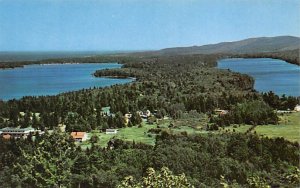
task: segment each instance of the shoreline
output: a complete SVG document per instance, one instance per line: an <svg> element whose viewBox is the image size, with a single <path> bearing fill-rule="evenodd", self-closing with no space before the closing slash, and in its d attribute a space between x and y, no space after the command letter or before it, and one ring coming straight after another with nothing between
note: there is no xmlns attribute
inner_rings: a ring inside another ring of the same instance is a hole
<svg viewBox="0 0 300 188"><path fill-rule="evenodd" d="M66 93L75 92L86 89L90 89L94 87L101 88L110 87L119 84L125 84L135 82L137 79L134 77L126 77L108 76L104 76L103 78L119 80L125 80L127 79L126 83L123 83L123 81L121 81L117 83L105 86L97 86L95 85L88 87L79 88L75 90L71 90L55 93L51 93L38 95L32 94L34 95L24 95L16 97L8 98L0 98L0 101L2 101L6 102L12 100L19 100L23 98L24 97L42 97L55 96L60 95ZM12 69L23 68L28 68L28 66L37 65L39 65L34 68L43 68L39 66L43 66L52 65L73 64L84 64L89 67L88 63L58 63L54 64L50 63L51 64L36 64L26 65L22 67L9 68L12 70ZM90 75L95 79L100 78L102 77L98 77L94 76L93 72L91 72L86 74L86 75ZM112 63L110 64L117 64L122 66L123 65L117 62ZM96 63L99 64L105 64L103 63ZM95 63L89 63L92 64L97 64ZM99 69L95 69L94 71L98 70ZM111 68L109 69L113 69L115 68ZM17 70L15 71L19 71L21 70ZM117 67L120 68L122 67ZM0 70L1 72L1 68Z"/></svg>
<svg viewBox="0 0 300 188"><path fill-rule="evenodd" d="M92 74L95 78L104 78L119 79L128 79L137 80L137 78L133 77L129 77L115 76L99 76L99 77Z"/></svg>
<svg viewBox="0 0 300 188"><path fill-rule="evenodd" d="M92 62L55 62L51 63L35 62L22 62L24 63L12 62L11 64L7 64L7 62L0 62L0 70L11 69L20 68L24 68L25 66L38 65L42 66L53 65L71 64L104 64L111 63L122 64L116 61L112 61L96 62L90 61Z"/></svg>
<svg viewBox="0 0 300 188"><path fill-rule="evenodd" d="M260 78L258 77L260 76L255 76L255 73L247 73L242 71L234 70L233 66L230 67L229 64L227 68L223 67L220 67L220 61L229 61L229 63L232 59L233 61L238 60L252 60L254 61L259 59L261 60L263 59L277 61L283 61L282 63L286 65L284 66L294 66L293 70L296 71L299 69L299 64L298 66L295 64L290 63L285 60L272 58L260 58L246 57L240 58L242 57L236 57L232 58L228 57L230 58L219 59L217 62L217 64L216 68L220 70L229 70L232 72L238 73L240 74L244 74L252 78L253 78L254 82L253 88L256 92L261 93L266 93L270 91L271 91L277 95L280 96L284 95L294 97L300 97L300 93L298 94L294 94L293 92L289 92L289 90L284 90L288 92L282 93L281 92L281 87L275 84L276 85L269 85L268 88L262 89L261 86L262 84L266 84L272 81L267 81ZM289 70L281 70L280 73L284 73L286 71L291 71ZM236 62L237 64L235 65L239 66L242 64L238 62ZM265 62L264 66L269 66L269 64ZM268 80L271 79L271 75L270 78L266 79ZM293 83L295 82L290 82Z"/></svg>

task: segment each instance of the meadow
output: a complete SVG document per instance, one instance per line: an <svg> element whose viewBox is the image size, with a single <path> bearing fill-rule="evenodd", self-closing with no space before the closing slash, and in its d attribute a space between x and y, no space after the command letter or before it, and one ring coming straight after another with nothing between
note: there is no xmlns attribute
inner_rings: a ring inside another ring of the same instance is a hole
<svg viewBox="0 0 300 188"><path fill-rule="evenodd" d="M273 138L276 137L282 137L290 141L295 141L300 142L300 112L296 112L294 113L279 115L280 120L278 125L270 125L272 124L266 125L259 125L254 128L251 132L256 132L257 134ZM250 128L251 128L251 125L233 125L224 129L220 130L220 132L232 131L244 133Z"/></svg>

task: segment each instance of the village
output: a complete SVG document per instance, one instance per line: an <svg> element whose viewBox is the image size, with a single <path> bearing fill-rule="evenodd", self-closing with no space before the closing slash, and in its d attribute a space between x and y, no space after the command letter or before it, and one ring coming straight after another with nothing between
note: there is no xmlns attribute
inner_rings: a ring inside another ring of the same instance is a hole
<svg viewBox="0 0 300 188"><path fill-rule="evenodd" d="M204 128L208 121L207 117L204 116L193 121L175 120L167 116L160 118L156 116L157 111L151 112L148 110L144 111L137 111L141 119L141 122L139 126L127 127L132 117L132 113L127 113L123 115L125 126L124 128L118 128L112 127L101 130L93 130L89 132L79 131L68 132L75 142L84 148L91 147L91 139L98 141L100 146L107 147L109 142L113 142L114 139L121 139L125 141L131 141L139 142L151 145L155 145L155 136L163 131L168 131L168 132L185 134L208 133L208 131ZM29 137L34 138L38 135L42 136L46 131L51 134L55 131L53 130L41 130L30 127L5 127L0 129L0 137L5 140L10 139L25 139ZM300 126L300 105L296 105L293 110L288 109L286 110L276 110L276 112L281 119L281 124L288 124L291 119L288 117L296 118L291 124L296 124L296 128ZM233 125L219 132L229 131L246 132L246 128L250 129L250 125L239 126ZM229 113L229 110L218 109L214 109L214 116L223 116ZM110 107L103 107L101 113L104 116L114 116L116 115L110 112ZM263 129L273 129L269 132L275 132L277 136L281 135L276 133L276 126L270 125L265 125ZM66 132L66 125L62 124L58 124L57 129L62 132ZM290 132L295 132L295 127L291 128L286 125L287 129L291 129ZM300 139L293 136L292 141L299 141ZM20 116L25 116L25 112L20 112ZM264 131L261 132L265 135L269 135Z"/></svg>

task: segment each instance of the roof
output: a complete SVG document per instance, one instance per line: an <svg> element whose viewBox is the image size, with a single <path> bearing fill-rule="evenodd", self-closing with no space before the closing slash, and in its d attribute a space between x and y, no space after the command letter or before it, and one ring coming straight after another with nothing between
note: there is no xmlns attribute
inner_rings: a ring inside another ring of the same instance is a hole
<svg viewBox="0 0 300 188"><path fill-rule="evenodd" d="M117 131L117 129L106 129L106 132L112 132Z"/></svg>
<svg viewBox="0 0 300 188"><path fill-rule="evenodd" d="M31 127L24 128L10 127L7 127L0 129L0 131L4 131L3 132L10 130L11 131L34 131L35 129Z"/></svg>
<svg viewBox="0 0 300 188"><path fill-rule="evenodd" d="M72 132L71 135L74 139L81 139L85 136L86 132Z"/></svg>
<svg viewBox="0 0 300 188"><path fill-rule="evenodd" d="M102 112L106 113L110 113L110 107L102 107L101 110Z"/></svg>
<svg viewBox="0 0 300 188"><path fill-rule="evenodd" d="M10 139L11 137L8 133L7 135L3 135L3 138L6 139Z"/></svg>

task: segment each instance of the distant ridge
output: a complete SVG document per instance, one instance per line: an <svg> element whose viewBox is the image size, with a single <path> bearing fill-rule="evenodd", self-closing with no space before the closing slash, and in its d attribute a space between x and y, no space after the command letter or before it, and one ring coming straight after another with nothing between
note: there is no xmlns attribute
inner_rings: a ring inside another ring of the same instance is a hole
<svg viewBox="0 0 300 188"><path fill-rule="evenodd" d="M250 53L256 53L273 52L277 52L291 50L300 49L300 38L292 36L279 36L277 37L267 37L251 38L243 40L232 42L223 42L216 44L212 44L200 46L182 47L166 48L155 52L162 55L175 54L202 54L225 53L241 54Z"/></svg>

